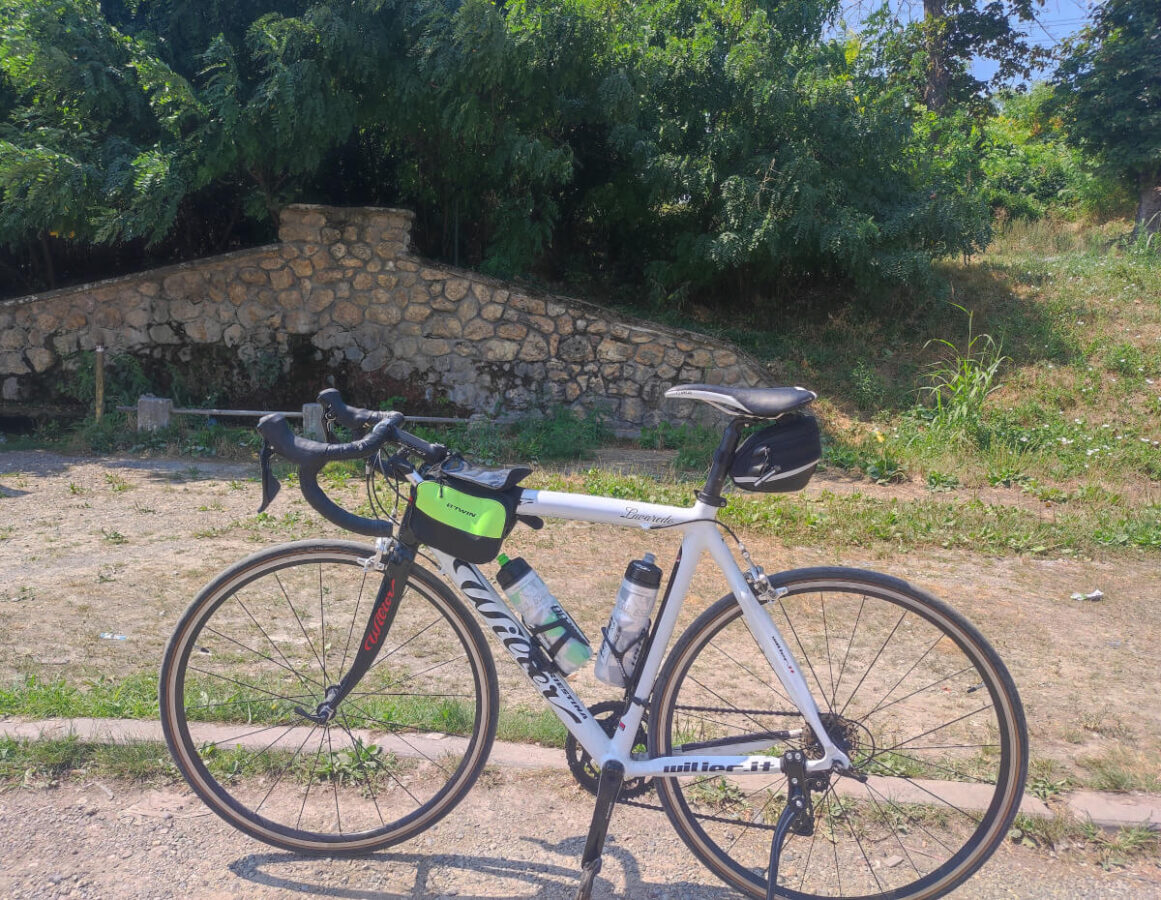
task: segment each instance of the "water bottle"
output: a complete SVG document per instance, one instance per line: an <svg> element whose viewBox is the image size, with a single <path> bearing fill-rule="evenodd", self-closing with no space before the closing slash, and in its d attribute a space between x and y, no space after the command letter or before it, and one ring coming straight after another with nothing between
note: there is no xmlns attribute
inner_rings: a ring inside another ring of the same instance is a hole
<svg viewBox="0 0 1161 900"><path fill-rule="evenodd" d="M498 558L501 565L497 580L531 632L547 651L563 675L572 673L592 656L592 648L581 630L559 604L543 581L523 558L510 559L503 553Z"/></svg>
<svg viewBox="0 0 1161 900"><path fill-rule="evenodd" d="M655 565L653 553L646 553L643 560L635 560L629 563L618 593L608 627L604 631L604 638L593 674L601 681L614 686L623 687L635 671L641 649L650 624L650 616L658 593L662 575L660 568Z"/></svg>

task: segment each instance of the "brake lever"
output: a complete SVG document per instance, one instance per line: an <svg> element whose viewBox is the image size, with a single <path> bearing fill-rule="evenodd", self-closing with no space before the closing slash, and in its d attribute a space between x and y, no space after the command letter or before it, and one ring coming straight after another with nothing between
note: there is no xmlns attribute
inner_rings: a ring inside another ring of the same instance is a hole
<svg viewBox="0 0 1161 900"><path fill-rule="evenodd" d="M276 497L280 489L280 483L274 474L272 464L272 459L275 452L273 446L268 442L264 441L263 448L260 454L261 480L262 486L262 502L257 512L262 513Z"/></svg>

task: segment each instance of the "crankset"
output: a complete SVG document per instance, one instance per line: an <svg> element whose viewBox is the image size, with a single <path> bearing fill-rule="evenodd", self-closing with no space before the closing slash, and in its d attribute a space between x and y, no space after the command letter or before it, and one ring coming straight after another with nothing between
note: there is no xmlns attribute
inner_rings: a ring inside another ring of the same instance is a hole
<svg viewBox="0 0 1161 900"><path fill-rule="evenodd" d="M596 796L600 779L600 769L589 754L570 733L566 739L565 754L569 769L578 783L590 793ZM589 711L608 736L613 735L625 708L624 703L617 701L603 701L589 707ZM619 795L622 800L639 797L652 790L652 778L641 777L624 779ZM646 723L643 719L634 740L634 747L644 748L647 742Z"/></svg>

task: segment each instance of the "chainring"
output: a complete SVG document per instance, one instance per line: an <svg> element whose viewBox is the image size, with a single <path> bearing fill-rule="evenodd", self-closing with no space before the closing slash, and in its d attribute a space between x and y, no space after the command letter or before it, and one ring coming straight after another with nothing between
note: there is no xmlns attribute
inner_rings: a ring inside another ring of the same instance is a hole
<svg viewBox="0 0 1161 900"><path fill-rule="evenodd" d="M566 760L570 771L578 783L589 793L596 795L599 782L600 770L589 753L581 747L572 734L568 734L565 745ZM590 713L610 738L614 733L625 707L622 701L602 701L588 708ZM632 799L648 793L653 788L652 777L625 778L620 793L621 799ZM644 718L637 731L634 746L644 747L647 742L646 722Z"/></svg>

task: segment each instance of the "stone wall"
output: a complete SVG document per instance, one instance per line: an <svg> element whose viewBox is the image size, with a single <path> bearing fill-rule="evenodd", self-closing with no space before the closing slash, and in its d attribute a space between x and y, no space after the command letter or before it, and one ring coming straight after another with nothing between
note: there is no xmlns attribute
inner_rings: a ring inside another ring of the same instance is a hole
<svg viewBox="0 0 1161 900"><path fill-rule="evenodd" d="M604 408L617 428L628 432L666 418L701 417L709 408L663 401L664 389L674 384L700 381L748 386L766 383L762 366L732 346L703 336L628 318L580 300L541 294L475 273L426 261L409 253L412 213L400 210L297 205L282 210L278 244L0 303L0 395L7 405L36 399L54 371L76 364L77 353L102 344L111 352L188 364L212 347L224 380L240 377L227 371L274 360L276 380L323 387L328 379L358 403L371 404L389 395L448 402L462 411L518 413L553 403Z"/></svg>

